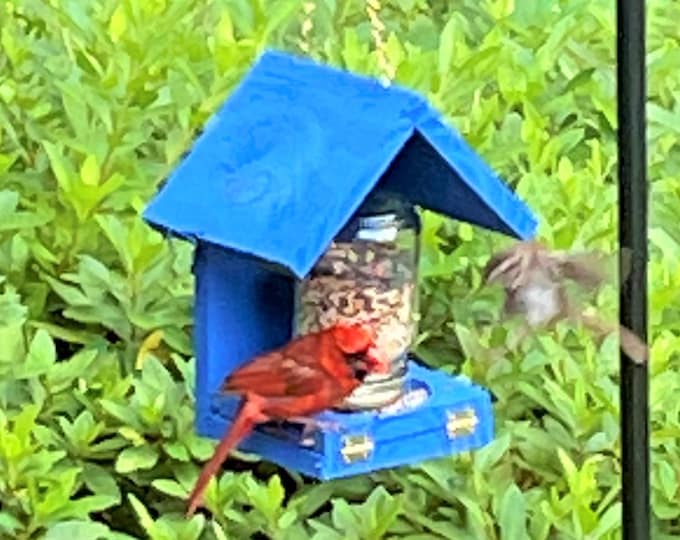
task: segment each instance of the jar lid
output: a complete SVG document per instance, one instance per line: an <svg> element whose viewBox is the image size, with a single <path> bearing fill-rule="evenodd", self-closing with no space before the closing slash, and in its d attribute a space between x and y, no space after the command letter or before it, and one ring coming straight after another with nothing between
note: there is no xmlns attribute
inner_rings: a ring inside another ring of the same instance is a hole
<svg viewBox="0 0 680 540"><path fill-rule="evenodd" d="M396 240L399 230L399 221L395 213L362 217L359 218L359 227L356 233L356 238L360 240L364 240L382 242L391 242Z"/></svg>
<svg viewBox="0 0 680 540"><path fill-rule="evenodd" d="M337 241L349 241L356 239L384 242L394 241L399 230L406 228L420 230L420 224L417 213L411 203L399 194L380 189L371 193L336 237Z"/></svg>

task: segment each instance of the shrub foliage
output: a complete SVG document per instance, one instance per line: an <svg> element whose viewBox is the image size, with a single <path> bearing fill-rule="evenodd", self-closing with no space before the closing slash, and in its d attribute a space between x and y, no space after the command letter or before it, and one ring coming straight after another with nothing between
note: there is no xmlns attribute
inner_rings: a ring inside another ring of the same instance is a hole
<svg viewBox="0 0 680 540"><path fill-rule="evenodd" d="M621 535L617 344L614 336L598 346L581 330L562 326L503 353L513 327L481 323L497 316L499 297L479 288L481 264L507 239L429 214L425 215L422 274L423 308L419 351L430 364L471 376L496 394L497 439L482 451L341 481L315 483L240 453L206 494L209 513L184 520L182 502L214 444L193 434L193 395L191 246L162 237L140 221L141 210L203 125L266 45L296 51L301 21L300 0L7 0L0 7L0 538L185 540L240 538L307 539L614 539ZM389 59L397 66L397 82L423 92L541 215L541 236L557 248L615 249L616 223L615 4L601 0L459 0L452 2L394 0L383 9ZM654 538L679 535L680 415L680 272L680 53L677 29L680 5L672 0L649 2L649 151L652 198L650 282ZM317 0L311 43L313 57L363 73L379 73L364 3L357 0ZM593 300L605 314L616 316L615 283Z"/></svg>

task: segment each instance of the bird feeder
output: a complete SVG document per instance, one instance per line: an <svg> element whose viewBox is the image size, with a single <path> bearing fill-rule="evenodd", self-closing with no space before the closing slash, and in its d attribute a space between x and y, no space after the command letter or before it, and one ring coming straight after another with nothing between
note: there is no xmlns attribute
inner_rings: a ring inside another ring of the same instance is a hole
<svg viewBox="0 0 680 540"><path fill-rule="evenodd" d="M402 396L405 391L407 356L416 331L417 280L420 222L412 205L397 195L380 191L370 195L346 226L337 234L331 244L304 279L298 283L296 296L295 335L317 331L336 323L365 323L376 331L376 343L389 362L391 369L387 375L369 375L362 385L342 404L346 410L369 410L390 404Z"/></svg>
<svg viewBox="0 0 680 540"><path fill-rule="evenodd" d="M333 428L318 430L310 440L302 440L297 426L273 429L261 426L239 448L311 477L329 479L410 464L481 447L493 439L494 421L490 392L463 377L456 377L423 367L410 356L410 346L416 331L419 222L418 207L520 239L533 238L537 224L533 214L422 96L398 86L385 87L378 81L276 51L266 51L212 118L144 213L145 219L159 230L195 241L195 272L196 426L200 435L219 439L234 419L239 400L217 393L226 376L254 356L283 345L295 335L341 320L367 320L377 328L379 342L392 363L391 374L368 379L338 410L326 411L317 418Z"/></svg>

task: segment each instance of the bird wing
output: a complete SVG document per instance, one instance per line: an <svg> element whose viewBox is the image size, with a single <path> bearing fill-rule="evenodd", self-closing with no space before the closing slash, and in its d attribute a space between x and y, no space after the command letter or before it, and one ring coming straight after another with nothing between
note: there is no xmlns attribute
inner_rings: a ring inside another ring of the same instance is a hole
<svg viewBox="0 0 680 540"><path fill-rule="evenodd" d="M555 252L554 258L559 262L563 277L571 280L580 286L585 289L593 290L598 288L608 280L608 273L605 268L607 260L605 256L596 252L578 253L573 253Z"/></svg>
<svg viewBox="0 0 680 540"><path fill-rule="evenodd" d="M264 397L284 397L303 396L317 392L328 376L320 362L322 354L319 340L312 336L305 336L304 338L291 342L288 346L276 351L262 355L247 363L231 373L222 386L221 391L239 393L252 392Z"/></svg>

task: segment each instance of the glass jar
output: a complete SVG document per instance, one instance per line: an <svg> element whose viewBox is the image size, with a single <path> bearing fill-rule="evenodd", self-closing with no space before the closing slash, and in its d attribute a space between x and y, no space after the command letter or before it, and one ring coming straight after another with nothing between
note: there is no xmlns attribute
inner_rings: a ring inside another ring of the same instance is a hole
<svg viewBox="0 0 680 540"><path fill-rule="evenodd" d="M368 198L334 240L307 277L296 285L295 335L317 331L337 323L367 323L377 332L376 344L389 359L391 368L389 374L369 375L340 408L348 410L363 410L380 408L400 398L404 390L407 355L417 332L417 318L418 300L417 289L420 225L419 217L412 205L395 195L377 192Z"/></svg>

